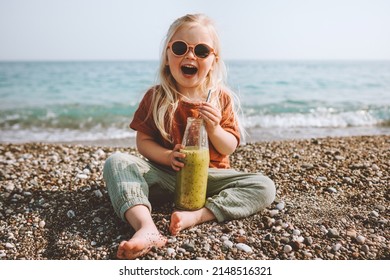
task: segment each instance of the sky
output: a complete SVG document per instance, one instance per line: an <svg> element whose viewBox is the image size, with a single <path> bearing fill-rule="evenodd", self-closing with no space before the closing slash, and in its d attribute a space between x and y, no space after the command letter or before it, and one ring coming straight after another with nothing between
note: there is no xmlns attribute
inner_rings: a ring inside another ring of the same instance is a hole
<svg viewBox="0 0 390 280"><path fill-rule="evenodd" d="M164 37L170 25L175 19L188 13L205 13L215 21L222 43L222 57L226 59L257 60L390 60L390 0L221 0L90 0L0 0L0 61L25 60L158 60Z"/></svg>

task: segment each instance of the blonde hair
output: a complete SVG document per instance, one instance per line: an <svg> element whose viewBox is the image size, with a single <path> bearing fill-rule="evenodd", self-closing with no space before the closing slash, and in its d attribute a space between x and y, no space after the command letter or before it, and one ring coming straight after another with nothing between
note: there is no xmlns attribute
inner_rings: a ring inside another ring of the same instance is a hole
<svg viewBox="0 0 390 280"><path fill-rule="evenodd" d="M201 90L206 93L210 90L213 92L210 102L214 103L218 108L223 108L223 104L220 104L219 94L223 91L230 95L234 111L236 121L238 122L237 112L240 107L235 105L239 104L239 101L235 94L227 87L225 82L227 74L226 67L223 61L220 57L220 40L214 24L210 18L203 14L188 14L175 20L171 25L166 35L163 45L159 69L159 82L160 86L154 87L154 90L151 107L149 113L151 113L154 121L163 138L170 142L170 130L172 126L174 113L177 107L181 94L177 89L177 84L167 64L167 46L176 32L182 29L198 25L208 28L213 43L213 47L217 55L212 69L208 74L205 81L201 86ZM165 123L168 118L168 124Z"/></svg>

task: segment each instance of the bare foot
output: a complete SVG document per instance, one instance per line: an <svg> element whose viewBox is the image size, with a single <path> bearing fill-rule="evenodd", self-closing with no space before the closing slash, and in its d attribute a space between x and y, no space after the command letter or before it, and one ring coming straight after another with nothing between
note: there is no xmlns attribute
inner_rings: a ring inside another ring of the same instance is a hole
<svg viewBox="0 0 390 280"><path fill-rule="evenodd" d="M122 241L118 247L117 256L120 259L135 259L148 253L153 246L158 247L163 247L167 241L166 237L162 236L158 231L154 230L141 229L136 232L130 240L126 241Z"/></svg>
<svg viewBox="0 0 390 280"><path fill-rule="evenodd" d="M209 210L206 208L201 208L201 209L194 211L176 211L172 213L171 218L169 229L170 233L173 235L177 235L180 231L202 223L207 221L214 220L215 218L214 214Z"/></svg>
<svg viewBox="0 0 390 280"><path fill-rule="evenodd" d="M176 211L172 213L171 218L169 229L169 230L172 235L176 235L182 230L193 226L197 224L196 223L194 216L195 215L191 212L185 211L181 212L182 211Z"/></svg>

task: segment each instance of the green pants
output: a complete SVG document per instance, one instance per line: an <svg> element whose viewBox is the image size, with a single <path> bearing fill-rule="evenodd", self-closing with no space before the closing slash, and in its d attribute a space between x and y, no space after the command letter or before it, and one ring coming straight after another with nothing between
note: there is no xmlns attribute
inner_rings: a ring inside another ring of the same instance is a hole
<svg viewBox="0 0 390 280"><path fill-rule="evenodd" d="M152 163L136 156L117 152L111 155L105 162L103 173L104 178L113 207L117 215L126 222L124 215L127 210L132 207L139 204L147 206L151 212L151 205L148 199L149 195L156 191L162 191L169 194L174 195L176 176L176 172ZM272 180L262 174L256 173L245 173L236 171L232 169L220 169L210 168L209 172L207 188L207 200L205 205L215 216L219 222L234 219L246 217L259 211L270 205L273 201L275 197L275 186Z"/></svg>

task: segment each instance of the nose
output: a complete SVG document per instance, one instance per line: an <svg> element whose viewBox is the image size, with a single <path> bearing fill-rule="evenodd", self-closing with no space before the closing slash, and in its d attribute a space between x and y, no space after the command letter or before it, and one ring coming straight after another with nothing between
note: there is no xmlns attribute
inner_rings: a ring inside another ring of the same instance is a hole
<svg viewBox="0 0 390 280"><path fill-rule="evenodd" d="M196 56L194 52L194 48L193 47L189 47L188 51L187 52L186 57L191 58L195 58Z"/></svg>

